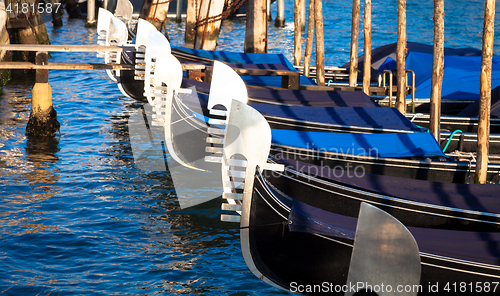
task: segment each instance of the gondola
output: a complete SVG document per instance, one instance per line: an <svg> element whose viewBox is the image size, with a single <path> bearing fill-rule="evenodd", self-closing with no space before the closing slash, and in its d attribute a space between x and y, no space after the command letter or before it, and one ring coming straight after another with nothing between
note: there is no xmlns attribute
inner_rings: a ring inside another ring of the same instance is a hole
<svg viewBox="0 0 500 296"><path fill-rule="evenodd" d="M369 253L368 260L356 260L355 241L362 239L357 213L365 200L358 196L362 194L373 194L374 188L362 188L358 183L352 190L347 181L337 185L339 192L326 192L320 195L312 190L298 190L295 185L304 181L299 178L288 177L285 186L275 186L266 175L276 175L262 173L261 167L265 167L266 157L256 157L247 151L270 149L270 131L262 132L264 140L247 137L257 132L246 132L255 128L257 120L241 119L248 114L254 118L255 109L234 100L228 122L228 129L237 129L242 138L238 141L247 144L240 150L224 146L224 158L229 159L234 155L242 155L246 160L246 175L239 193L241 200L240 232L243 256L250 270L260 279L285 290L307 294L318 292L348 292L341 289L353 282L349 279L352 273L365 271L365 277L373 267L373 257L384 256L403 256L405 263L411 265L407 257L401 254L402 250L395 252L390 242L386 241L381 250L372 242L364 251ZM500 235L497 222L480 220L486 217L498 217L498 213L489 213L463 209L453 209L437 204L426 204L425 191L421 191L421 200L406 208L407 213L400 213L402 206L395 197L371 203L387 211L391 211L396 219L406 226L414 238L419 250L419 292L458 292L456 285L469 285L483 289L483 282L496 283L500 277L500 257L495 250L499 247ZM480 200L464 200L453 191L442 187L442 195L448 191L450 202L463 203L465 208L470 208L470 204ZM355 213L348 214L349 207L334 198L344 198L349 190L359 197L353 198ZM321 188L324 178L318 177L317 182L308 181L311 188ZM376 220L370 220L373 232L381 231ZM499 185L493 185L483 190L496 193ZM283 193L282 188L288 188L293 194ZM434 214L425 214L430 208L434 208ZM395 227L391 227L388 233L395 233ZM335 291L327 287L338 287ZM224 218L228 221L239 219ZM399 284L396 280L390 284ZM372 237L379 236L373 233Z"/></svg>

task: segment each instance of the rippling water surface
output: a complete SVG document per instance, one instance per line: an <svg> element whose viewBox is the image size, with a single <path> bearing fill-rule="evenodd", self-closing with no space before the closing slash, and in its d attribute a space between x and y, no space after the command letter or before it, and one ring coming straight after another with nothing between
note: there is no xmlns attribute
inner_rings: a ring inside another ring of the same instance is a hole
<svg viewBox="0 0 500 296"><path fill-rule="evenodd" d="M240 252L238 231L235 224L219 222L221 200L217 200L186 210L180 210L169 173L140 170L134 163L127 127L128 117L142 105L123 96L103 71L50 71L49 79L53 89L54 104L61 126L60 135L54 140L34 140L25 138L25 128L29 117L31 81L18 77L4 87L0 100L0 291L1 295L166 294L236 295L287 294L265 284L253 276L246 266ZM446 45L454 47L472 46L480 49L483 1L446 1ZM325 0L324 4L326 65L340 65L348 60L350 32L350 1ZM408 40L432 44L432 1L408 1ZM373 47L396 41L396 1L373 3ZM96 44L96 30L84 28L82 20L66 20L64 27L55 29L46 24L53 44ZM269 27L269 52L283 52L291 59L293 39L292 2L286 0L286 27L277 29L271 23ZM220 49L239 51L243 50L244 20L233 20L225 23L219 41ZM101 62L94 54L52 53L52 62ZM181 46L185 25L170 22L168 31L173 43Z"/></svg>

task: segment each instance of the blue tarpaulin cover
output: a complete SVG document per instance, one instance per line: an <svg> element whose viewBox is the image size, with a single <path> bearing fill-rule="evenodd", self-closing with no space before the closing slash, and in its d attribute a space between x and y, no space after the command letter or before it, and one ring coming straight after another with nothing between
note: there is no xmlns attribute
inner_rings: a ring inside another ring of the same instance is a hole
<svg viewBox="0 0 500 296"><path fill-rule="evenodd" d="M415 133L387 133L379 134L345 133L313 132L290 130L282 130L272 129L272 142L275 144L308 149L316 149L322 151L362 156L383 157L399 158L406 157L445 157L438 144L432 134L419 132Z"/></svg>
<svg viewBox="0 0 500 296"><path fill-rule="evenodd" d="M442 96L443 99L458 100L477 100L479 97L479 87L481 56L481 49L470 48L444 48L444 71L443 75ZM432 70L432 60L433 46L414 42L407 42L406 69L415 71L416 79L416 92L415 94L417 98L430 98L430 90ZM376 48L372 50L372 78L376 80L379 74L386 70L396 70L396 42ZM492 89L500 85L500 57L494 55L492 66ZM361 72L358 77L362 77L364 57L362 55L359 59L358 69ZM349 62L342 66L349 69Z"/></svg>
<svg viewBox="0 0 500 296"><path fill-rule="evenodd" d="M182 47L171 47L174 49L190 54L205 58L211 59L228 63L253 65L258 64L267 64L271 66L265 68L273 68L272 65L278 65L274 68L283 70L296 71L296 70L283 54L257 53L246 53L223 51L210 51L198 49L193 49ZM260 86L274 86L281 87L281 76L260 76L240 75L246 84ZM312 80L307 77L303 76L300 79L300 84L307 85L315 84ZM249 68L256 69L253 67L249 66Z"/></svg>

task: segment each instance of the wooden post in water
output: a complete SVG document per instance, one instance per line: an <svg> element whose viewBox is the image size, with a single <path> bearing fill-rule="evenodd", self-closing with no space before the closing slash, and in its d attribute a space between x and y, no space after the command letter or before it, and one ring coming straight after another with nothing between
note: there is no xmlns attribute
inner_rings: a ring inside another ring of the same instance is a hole
<svg viewBox="0 0 500 296"><path fill-rule="evenodd" d="M176 16L175 20L177 23L181 23L182 21L182 12L183 0L177 0L176 9Z"/></svg>
<svg viewBox="0 0 500 296"><path fill-rule="evenodd" d="M303 32L305 31L305 27L306 11L306 0L300 0L301 12L301 20L300 25L302 33Z"/></svg>
<svg viewBox="0 0 500 296"><path fill-rule="evenodd" d="M369 96L369 90L371 78L371 0L365 0L364 13L364 68L363 75L363 92Z"/></svg>
<svg viewBox="0 0 500 296"><path fill-rule="evenodd" d="M352 11L352 19L351 36L350 59L349 85L353 87L357 85L358 63L357 54L358 56L358 46L359 24L360 4L360 0L353 0Z"/></svg>
<svg viewBox="0 0 500 296"><path fill-rule="evenodd" d="M316 47L316 74L317 84L324 86L325 84L324 56L324 38L323 23L322 4L322 0L315 0L314 2L315 10L314 8L315 18L315 25Z"/></svg>
<svg viewBox="0 0 500 296"><path fill-rule="evenodd" d="M36 82L32 90L32 103L30 117L27 125L26 132L26 136L39 136L43 137L50 136L54 136L57 130L59 130L60 125L57 119L57 112L54 110L52 102L52 95L51 88L48 82L48 70L42 69L36 69ZM37 52L36 57L36 65L48 65L48 52Z"/></svg>
<svg viewBox="0 0 500 296"><path fill-rule="evenodd" d="M431 82L430 111L430 131L438 142L440 141L440 126L441 104L441 92L444 67L444 0L434 0L434 31L433 64Z"/></svg>
<svg viewBox="0 0 500 296"><path fill-rule="evenodd" d="M266 0L247 0L246 7L246 23L245 38L244 51L251 53L263 53L267 52L267 17L266 6L267 8Z"/></svg>
<svg viewBox="0 0 500 296"><path fill-rule="evenodd" d="M310 61L312 53L312 49L314 34L314 22L315 24L314 15L314 0L309 0L308 24L307 35L306 46L305 50L304 63L304 75L308 77L309 77L310 65Z"/></svg>
<svg viewBox="0 0 500 296"><path fill-rule="evenodd" d="M144 0L144 1L139 14L139 17L144 19L154 25L157 30L161 32L163 26L167 19L167 14L169 7L169 1L157 0Z"/></svg>
<svg viewBox="0 0 500 296"><path fill-rule="evenodd" d="M266 7L268 17L268 21L272 21L271 5L271 0L266 0L266 5L267 9Z"/></svg>
<svg viewBox="0 0 500 296"><path fill-rule="evenodd" d="M197 19L197 13L196 9L198 0L187 0L186 22L185 39L185 41L186 47L193 48L194 48L194 44L196 32L195 27Z"/></svg>
<svg viewBox="0 0 500 296"><path fill-rule="evenodd" d="M85 25L85 27L93 27L97 25L97 23L95 17L95 0L87 0L87 21Z"/></svg>
<svg viewBox="0 0 500 296"><path fill-rule="evenodd" d="M284 12L284 0L277 0L277 14L275 20L275 26L278 27L284 27L285 23ZM249 1L251 0L247 0Z"/></svg>
<svg viewBox="0 0 500 296"><path fill-rule="evenodd" d="M301 58L301 20L302 14L301 10L302 6L301 4L302 0L295 0L294 3L294 58L293 62L294 66L300 66Z"/></svg>
<svg viewBox="0 0 500 296"><path fill-rule="evenodd" d="M397 47L396 60L397 64L396 68L397 74L397 87L396 106L399 111L404 115L406 114L406 78L405 67L406 45L406 0L398 0L398 17L397 40Z"/></svg>
<svg viewBox="0 0 500 296"><path fill-rule="evenodd" d="M495 0L485 0L483 32L482 59L481 63L480 82L479 114L478 129L478 144L476 168L476 178L475 182L483 184L486 182L488 163L490 122L491 96L491 79L492 63L494 36Z"/></svg>
<svg viewBox="0 0 500 296"><path fill-rule="evenodd" d="M216 50L217 41L219 34L221 24L222 20L210 21L206 21L213 17L219 15L223 12L224 4L224 0L201 0L200 12L200 16L201 20L198 20L196 31L196 36L194 46L194 48L206 50Z"/></svg>

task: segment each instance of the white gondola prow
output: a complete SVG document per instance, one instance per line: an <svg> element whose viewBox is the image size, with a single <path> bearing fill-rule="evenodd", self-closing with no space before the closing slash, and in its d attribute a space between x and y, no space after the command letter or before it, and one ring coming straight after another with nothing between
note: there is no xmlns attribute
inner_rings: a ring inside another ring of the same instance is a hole
<svg viewBox="0 0 500 296"><path fill-rule="evenodd" d="M248 95L246 85L240 76L231 68L222 62L214 61L214 64L208 104L208 109L212 109L216 105L223 105L229 112L232 100L235 100L240 102L247 103L248 99Z"/></svg>

